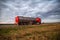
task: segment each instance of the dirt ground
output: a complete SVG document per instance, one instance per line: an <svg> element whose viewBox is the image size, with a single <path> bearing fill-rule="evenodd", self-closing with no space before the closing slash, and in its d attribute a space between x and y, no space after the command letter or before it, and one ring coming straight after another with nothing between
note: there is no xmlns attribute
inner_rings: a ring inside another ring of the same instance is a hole
<svg viewBox="0 0 60 40"><path fill-rule="evenodd" d="M0 25L0 40L60 40L60 23L49 23L51 24L47 23L49 24L45 24L35 25Z"/></svg>

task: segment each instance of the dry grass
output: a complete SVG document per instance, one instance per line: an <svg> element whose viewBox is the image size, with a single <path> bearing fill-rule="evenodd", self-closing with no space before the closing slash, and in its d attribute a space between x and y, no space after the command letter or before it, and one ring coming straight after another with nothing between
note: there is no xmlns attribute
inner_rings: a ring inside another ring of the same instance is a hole
<svg viewBox="0 0 60 40"><path fill-rule="evenodd" d="M60 23L54 23L50 24L46 24L36 25L18 25L20 26L14 25L0 25L0 40L60 40Z"/></svg>

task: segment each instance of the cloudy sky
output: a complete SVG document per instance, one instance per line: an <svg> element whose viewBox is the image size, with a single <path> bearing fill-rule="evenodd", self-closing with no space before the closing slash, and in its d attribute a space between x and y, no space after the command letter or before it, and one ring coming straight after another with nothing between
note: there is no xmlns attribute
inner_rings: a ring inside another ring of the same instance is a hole
<svg viewBox="0 0 60 40"><path fill-rule="evenodd" d="M14 23L15 16L19 15L20 16L34 17L40 17L42 20L42 22L47 22L45 23L50 22L60 22L60 0L0 0L0 23L4 22L7 23Z"/></svg>

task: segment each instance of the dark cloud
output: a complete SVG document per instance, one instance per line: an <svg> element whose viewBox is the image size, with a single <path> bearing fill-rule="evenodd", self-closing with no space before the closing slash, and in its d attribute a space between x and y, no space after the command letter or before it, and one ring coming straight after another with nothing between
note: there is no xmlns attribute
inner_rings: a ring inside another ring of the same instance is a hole
<svg viewBox="0 0 60 40"><path fill-rule="evenodd" d="M10 20L14 20L14 17L18 15L21 16L22 15L22 16L41 17L41 19L44 21L44 19L54 20L57 19L56 21L60 20L60 0L0 0L0 18L1 20L0 21L4 21L8 19L8 22L10 22ZM6 16L8 16L8 18ZM13 15L12 15L13 14ZM6 18L5 18L6 17ZM12 17L13 17L13 18ZM2 18L2 19L1 18ZM4 19L3 18L4 18ZM7 21L6 21L7 22ZM13 21L12 21L13 22Z"/></svg>
<svg viewBox="0 0 60 40"><path fill-rule="evenodd" d="M60 3L60 0L58 0L56 1Z"/></svg>
<svg viewBox="0 0 60 40"><path fill-rule="evenodd" d="M6 2L8 0L0 0L0 2Z"/></svg>

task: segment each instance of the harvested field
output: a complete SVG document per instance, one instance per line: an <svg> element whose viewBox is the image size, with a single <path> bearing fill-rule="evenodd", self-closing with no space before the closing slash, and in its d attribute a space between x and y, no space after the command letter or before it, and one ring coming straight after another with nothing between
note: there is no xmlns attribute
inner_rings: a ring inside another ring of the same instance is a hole
<svg viewBox="0 0 60 40"><path fill-rule="evenodd" d="M60 40L60 23L52 23L50 24L46 24L34 25L0 25L0 40Z"/></svg>

